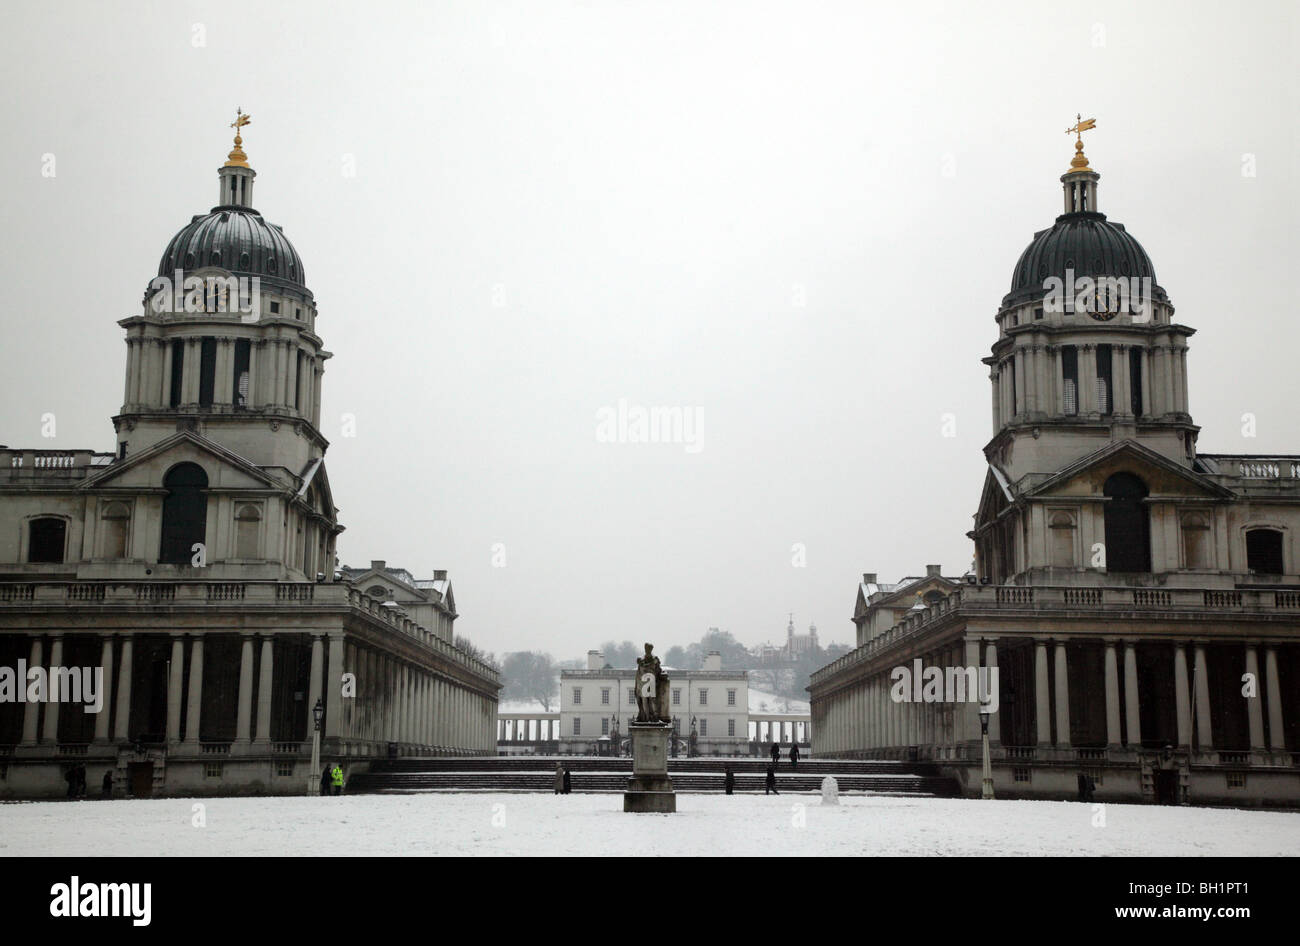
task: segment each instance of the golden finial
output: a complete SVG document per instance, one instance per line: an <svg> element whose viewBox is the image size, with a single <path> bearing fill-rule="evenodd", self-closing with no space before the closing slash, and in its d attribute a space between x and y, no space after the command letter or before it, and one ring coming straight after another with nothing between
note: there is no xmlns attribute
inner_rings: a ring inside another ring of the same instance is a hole
<svg viewBox="0 0 1300 946"><path fill-rule="evenodd" d="M241 108L237 107L237 119L229 126L236 129L234 140L234 148L229 154L224 166L229 167L239 167L248 168L247 157L242 148L242 138L239 133L242 128L251 122L251 116L242 112Z"/></svg>
<svg viewBox="0 0 1300 946"><path fill-rule="evenodd" d="M1082 131L1094 129L1096 125L1096 119L1083 120L1080 114L1076 114L1076 125L1065 130L1067 134L1076 134L1075 154L1071 161L1070 168L1066 173L1081 171L1092 171L1083 152L1083 145L1081 135Z"/></svg>

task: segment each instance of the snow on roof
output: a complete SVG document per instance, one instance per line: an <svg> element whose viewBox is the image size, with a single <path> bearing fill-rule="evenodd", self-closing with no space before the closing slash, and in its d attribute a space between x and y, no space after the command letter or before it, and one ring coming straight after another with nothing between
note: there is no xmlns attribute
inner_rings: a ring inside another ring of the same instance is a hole
<svg viewBox="0 0 1300 946"><path fill-rule="evenodd" d="M753 714L774 714L778 713L805 714L810 714L810 706L807 701L792 699L765 691L755 689L751 686L748 690L748 713Z"/></svg>

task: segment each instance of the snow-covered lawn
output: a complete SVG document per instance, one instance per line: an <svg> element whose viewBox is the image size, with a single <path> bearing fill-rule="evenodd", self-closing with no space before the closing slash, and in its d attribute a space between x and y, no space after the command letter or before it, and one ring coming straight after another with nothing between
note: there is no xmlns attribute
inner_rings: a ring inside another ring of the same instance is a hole
<svg viewBox="0 0 1300 946"><path fill-rule="evenodd" d="M624 855L630 849L669 855L1292 855L1300 850L1300 813L1107 804L1104 808L1105 826L1095 826L1094 806L1072 802L990 801L842 795L840 806L821 806L820 796L788 794L779 796L679 794L677 815L625 815L620 794L580 794L434 793L307 798L173 799L0 804L0 855ZM195 804L201 805L206 826L196 826Z"/></svg>

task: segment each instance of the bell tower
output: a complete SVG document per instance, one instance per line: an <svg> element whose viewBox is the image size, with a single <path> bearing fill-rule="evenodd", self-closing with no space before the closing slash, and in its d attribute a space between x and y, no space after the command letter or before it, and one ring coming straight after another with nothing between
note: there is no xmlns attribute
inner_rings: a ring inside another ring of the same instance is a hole
<svg viewBox="0 0 1300 946"><path fill-rule="evenodd" d="M252 118L239 109L234 123L234 146L219 173L219 203L206 214L197 215L172 238L143 297L141 314L122 320L128 348L123 406L115 419L119 457L127 457L188 428L261 467L282 468L294 477L326 452L327 442L319 431L321 383L325 362L330 356L315 332L317 311L313 295L307 287L301 258L280 227L265 220L252 205L255 172L248 162L241 134Z"/></svg>
<svg viewBox="0 0 1300 946"><path fill-rule="evenodd" d="M1052 473L1116 440L1133 439L1184 466L1191 466L1197 430L1189 414L1186 363L1187 340L1195 330L1173 322L1174 307L1156 280L1150 257L1123 225L1108 220L1098 207L1099 174L1084 153L1083 132L1097 127L1095 119L1081 119L1066 132L1075 136L1075 154L1062 177L1063 211L1052 227L1038 232L1015 266L1012 286L995 315L999 335L984 363L989 368L993 436L985 448L986 457L1012 484L1029 475Z"/></svg>

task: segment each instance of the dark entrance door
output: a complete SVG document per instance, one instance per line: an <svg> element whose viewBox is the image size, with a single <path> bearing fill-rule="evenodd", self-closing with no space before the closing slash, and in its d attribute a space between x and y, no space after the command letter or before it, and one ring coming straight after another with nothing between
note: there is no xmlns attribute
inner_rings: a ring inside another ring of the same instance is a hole
<svg viewBox="0 0 1300 946"><path fill-rule="evenodd" d="M1150 544L1148 511L1143 502L1148 493L1146 486L1138 477L1128 473L1116 473L1106 480L1103 491L1108 500L1104 507L1106 571L1124 573L1147 572L1151 570Z"/></svg>
<svg viewBox="0 0 1300 946"><path fill-rule="evenodd" d="M1163 805L1178 805L1179 771L1172 769L1166 770L1155 770L1154 775L1154 784L1157 803Z"/></svg>
<svg viewBox="0 0 1300 946"><path fill-rule="evenodd" d="M133 762L128 764L128 776L131 795L137 798L152 797L154 762Z"/></svg>

